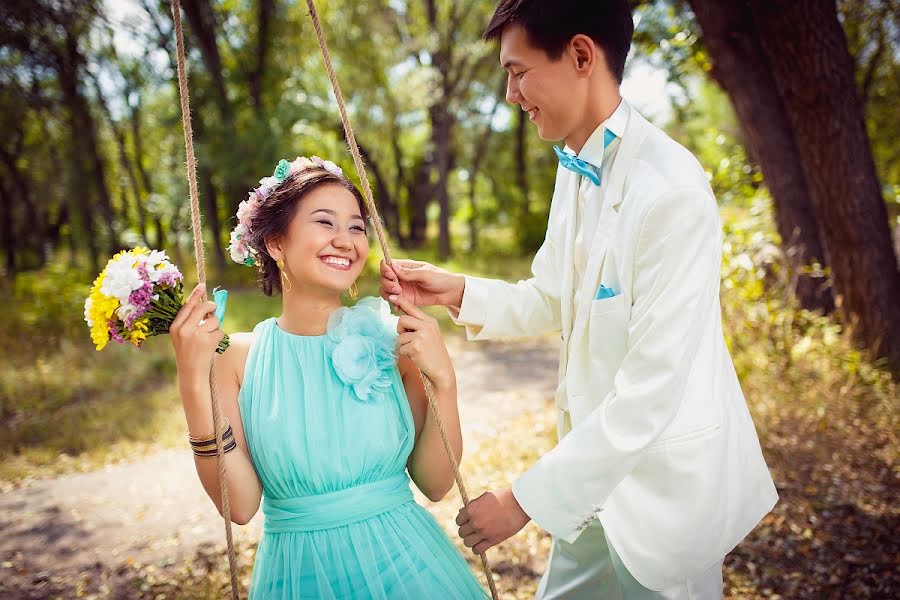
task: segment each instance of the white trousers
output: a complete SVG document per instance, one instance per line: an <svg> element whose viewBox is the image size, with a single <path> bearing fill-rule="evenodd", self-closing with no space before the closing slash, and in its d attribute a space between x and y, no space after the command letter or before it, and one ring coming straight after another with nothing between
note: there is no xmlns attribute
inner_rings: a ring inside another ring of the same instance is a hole
<svg viewBox="0 0 900 600"><path fill-rule="evenodd" d="M720 600L723 596L722 566L724 558L702 573L673 586L660 591L648 590L632 577L614 550L608 543L601 524L595 521L584 530L573 545L554 538L547 567L536 594L536 600Z"/></svg>

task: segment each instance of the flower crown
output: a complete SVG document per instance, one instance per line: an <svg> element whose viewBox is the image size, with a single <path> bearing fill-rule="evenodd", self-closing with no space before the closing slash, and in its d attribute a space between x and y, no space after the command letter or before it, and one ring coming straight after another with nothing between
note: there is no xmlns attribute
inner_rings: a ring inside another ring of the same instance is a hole
<svg viewBox="0 0 900 600"><path fill-rule="evenodd" d="M292 163L284 159L279 161L272 176L266 177L260 180L260 186L250 192L248 198L240 203L237 213L238 224L232 231L230 236L229 251L231 257L235 262L248 266L255 266L259 265L258 256L258 250L250 245L248 241L252 222L259 208L273 190L286 180L292 174L311 169L323 169L337 176L343 176L342 169L332 162L316 156L312 157L297 157Z"/></svg>

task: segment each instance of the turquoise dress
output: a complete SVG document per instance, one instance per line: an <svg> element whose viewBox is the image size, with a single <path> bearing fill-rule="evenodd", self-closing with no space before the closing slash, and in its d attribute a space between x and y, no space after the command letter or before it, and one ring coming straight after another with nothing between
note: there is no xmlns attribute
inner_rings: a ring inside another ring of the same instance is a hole
<svg viewBox="0 0 900 600"><path fill-rule="evenodd" d="M431 515L414 501L405 465L413 447L415 432L413 420L394 354L396 322L383 300L363 299L353 309L341 308L332 315L325 336L299 336L282 331L272 317L254 328L256 338L249 353L238 401L248 448L263 489L264 530L256 556L250 590L250 599L378 599L483 598L487 596L455 547Z"/></svg>

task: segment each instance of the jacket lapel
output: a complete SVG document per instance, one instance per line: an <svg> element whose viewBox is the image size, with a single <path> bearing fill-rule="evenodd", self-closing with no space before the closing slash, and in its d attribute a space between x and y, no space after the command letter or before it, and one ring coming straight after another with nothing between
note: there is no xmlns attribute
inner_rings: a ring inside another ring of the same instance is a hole
<svg viewBox="0 0 900 600"><path fill-rule="evenodd" d="M569 338L572 330L573 322L574 274L573 270L562 267L573 264L574 256L574 244L577 196L579 177L571 173L566 172L566 181L563 190L565 202L565 214L564 218L565 228L565 237L563 241L563 262L560 266L562 270L562 288L560 294L562 331L565 338Z"/></svg>
<svg viewBox="0 0 900 600"><path fill-rule="evenodd" d="M557 407L563 411L568 409L567 395L564 375L567 368L569 341L572 336L573 317L574 279L574 273L572 269L567 269L563 265L573 265L574 255L574 245L577 190L579 177L567 171L561 174L565 179L559 187L558 191L562 194L563 206L564 238L558 241L563 244L563 261L560 266L562 273L562 286L560 292L560 311L563 342L561 346L559 365L559 384L556 391L555 400ZM560 420L560 435L565 434Z"/></svg>
<svg viewBox="0 0 900 600"><path fill-rule="evenodd" d="M624 184L632 162L637 153L646 134L645 120L632 106L629 111L628 123L612 166L605 194L606 201L602 209L590 250L584 276L579 289L575 291L580 307L575 317L570 348L577 348L587 328L591 305L600 282L600 275L608 249L611 235L618 215L618 208L623 199Z"/></svg>

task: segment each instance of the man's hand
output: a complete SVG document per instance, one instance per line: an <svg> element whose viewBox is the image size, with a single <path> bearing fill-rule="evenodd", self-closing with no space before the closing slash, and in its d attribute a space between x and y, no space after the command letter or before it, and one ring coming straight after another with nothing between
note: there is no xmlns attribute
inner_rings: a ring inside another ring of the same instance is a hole
<svg viewBox="0 0 900 600"><path fill-rule="evenodd" d="M504 541L519 532L531 519L523 510L514 496L511 489L501 489L484 493L459 511L456 522L460 526L458 532L467 547L472 548L474 554L481 554L488 549Z"/></svg>
<svg viewBox="0 0 900 600"><path fill-rule="evenodd" d="M391 295L401 295L410 300L417 306L442 306L457 307L461 305L465 284L464 277L434 266L426 262L407 260L393 260L391 266L381 261L381 296L386 299Z"/></svg>

